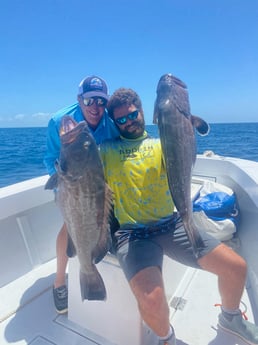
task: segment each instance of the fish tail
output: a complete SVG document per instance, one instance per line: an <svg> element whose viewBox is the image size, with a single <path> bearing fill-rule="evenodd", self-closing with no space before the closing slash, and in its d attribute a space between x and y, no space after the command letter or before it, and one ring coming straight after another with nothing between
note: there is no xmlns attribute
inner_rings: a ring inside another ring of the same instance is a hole
<svg viewBox="0 0 258 345"><path fill-rule="evenodd" d="M93 266L93 271L89 274L87 274L81 271L80 274L80 279L81 295L82 301L86 299L89 300L105 300L106 298L106 289L103 280L101 276L94 265Z"/></svg>

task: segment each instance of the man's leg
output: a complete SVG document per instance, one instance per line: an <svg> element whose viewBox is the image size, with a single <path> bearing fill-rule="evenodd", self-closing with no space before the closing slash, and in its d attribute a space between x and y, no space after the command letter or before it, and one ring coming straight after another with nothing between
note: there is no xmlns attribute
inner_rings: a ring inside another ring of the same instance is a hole
<svg viewBox="0 0 258 345"><path fill-rule="evenodd" d="M175 345L176 343L175 337L172 329L169 322L169 308L166 299L163 282L162 275L159 268L153 266L144 269L138 272L129 282L131 288L135 296L138 303L138 307L142 318L145 322L160 338L164 338L166 340L160 340L159 344Z"/></svg>
<svg viewBox="0 0 258 345"><path fill-rule="evenodd" d="M66 279L65 281L66 274L66 270L68 259L68 257L66 253L67 248L68 236L66 224L64 223L57 237L56 243L57 267L56 276L54 284L54 287L57 288L61 286L66 285Z"/></svg>
<svg viewBox="0 0 258 345"><path fill-rule="evenodd" d="M132 241L123 242L123 233L117 232L118 244L122 243L123 244L117 246L116 255L128 281L131 289L137 301L140 314L142 318L145 322L160 339L159 345L176 345L176 340L172 326L169 323L169 309L165 294L162 274L163 250L161 245L157 243L156 244L154 239L139 239ZM119 243L119 236L122 236L122 241Z"/></svg>
<svg viewBox="0 0 258 345"><path fill-rule="evenodd" d="M244 289L247 269L246 264L244 259L227 246L223 244L222 243L205 256L198 260L198 262L203 269L215 274L218 276L218 285L221 296L223 308L224 307L227 309L235 309L239 308L241 298Z"/></svg>
<svg viewBox="0 0 258 345"><path fill-rule="evenodd" d="M163 282L161 273L159 267L149 267L144 269L139 272L131 279L129 283L138 303L139 310L143 319L150 328L159 336L164 337L168 333L170 325L169 322L169 308L166 299L165 295Z"/></svg>
<svg viewBox="0 0 258 345"><path fill-rule="evenodd" d="M219 325L223 330L236 335L243 339L247 344L254 345L258 345L258 326L243 319L242 315L239 309L240 301L245 284L247 268L244 259L237 254L231 249L223 244L222 244L203 257L198 261L202 268L218 275L218 283L222 301L222 312L219 316Z"/></svg>
<svg viewBox="0 0 258 345"><path fill-rule="evenodd" d="M53 293L55 306L58 313L62 314L67 312L68 308L68 291L66 285L66 270L68 259L66 252L67 248L68 236L66 224L64 223L57 237L56 246L57 262L57 266L56 277L54 282Z"/></svg>

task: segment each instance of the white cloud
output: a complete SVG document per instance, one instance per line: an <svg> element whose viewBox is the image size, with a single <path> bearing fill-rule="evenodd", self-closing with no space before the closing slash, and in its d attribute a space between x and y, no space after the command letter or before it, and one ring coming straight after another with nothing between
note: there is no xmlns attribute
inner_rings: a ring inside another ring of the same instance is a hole
<svg viewBox="0 0 258 345"><path fill-rule="evenodd" d="M51 114L49 113L38 112L30 115L22 114L17 114L12 116L8 116L4 117L5 116L0 116L0 127L46 127L51 117Z"/></svg>
<svg viewBox="0 0 258 345"><path fill-rule="evenodd" d="M18 114L14 116L14 120L23 120L25 117L25 115L23 114Z"/></svg>
<svg viewBox="0 0 258 345"><path fill-rule="evenodd" d="M51 116L51 115L50 113L46 113L40 112L38 113L32 114L32 118L36 118L44 120L45 119L49 120Z"/></svg>

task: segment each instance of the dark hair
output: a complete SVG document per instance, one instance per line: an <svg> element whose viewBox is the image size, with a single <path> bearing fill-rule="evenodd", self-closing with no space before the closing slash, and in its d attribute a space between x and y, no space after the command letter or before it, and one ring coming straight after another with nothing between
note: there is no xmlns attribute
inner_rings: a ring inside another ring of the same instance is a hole
<svg viewBox="0 0 258 345"><path fill-rule="evenodd" d="M133 105L140 111L143 113L142 108L142 104L140 98L137 93L133 90L129 88L118 88L113 94L110 98L107 105L107 109L110 117L113 119L113 113L116 108L126 105L128 106Z"/></svg>

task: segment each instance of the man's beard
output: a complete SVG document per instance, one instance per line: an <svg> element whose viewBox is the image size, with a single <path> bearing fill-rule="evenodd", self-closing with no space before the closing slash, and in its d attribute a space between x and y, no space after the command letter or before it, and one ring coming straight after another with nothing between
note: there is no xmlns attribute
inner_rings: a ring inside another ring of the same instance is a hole
<svg viewBox="0 0 258 345"><path fill-rule="evenodd" d="M134 121L129 125L122 129L118 127L121 135L126 138L129 139L135 139L143 135L145 128L145 122L143 118L142 120L138 120ZM132 126L136 127L134 131L128 131L127 127L128 128Z"/></svg>

